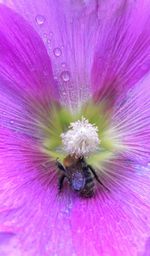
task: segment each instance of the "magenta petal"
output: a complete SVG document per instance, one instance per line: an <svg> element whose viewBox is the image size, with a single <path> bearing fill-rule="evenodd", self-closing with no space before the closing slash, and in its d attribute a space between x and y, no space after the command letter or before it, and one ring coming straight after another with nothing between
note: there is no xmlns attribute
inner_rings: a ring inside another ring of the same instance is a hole
<svg viewBox="0 0 150 256"><path fill-rule="evenodd" d="M121 141L126 147L125 153L128 154L128 157L137 163L150 163L150 86L149 88L150 82L150 74L134 86L123 99L120 99L120 104L116 105L114 109L114 112L112 116L112 126L116 131L116 138Z"/></svg>
<svg viewBox="0 0 150 256"><path fill-rule="evenodd" d="M13 255L17 256L21 256L21 252L19 246L19 244L15 236L16 235L10 232L0 232L0 255L3 256L9 256Z"/></svg>
<svg viewBox="0 0 150 256"><path fill-rule="evenodd" d="M49 57L47 54L44 44L38 35L31 26L27 24L27 22L12 10L0 4L0 126L7 127L21 133L37 138L41 138L40 134L39 123L49 108L52 100L58 98L56 85L54 81Z"/></svg>
<svg viewBox="0 0 150 256"><path fill-rule="evenodd" d="M51 166L36 150L35 142L22 136L21 137L6 130L0 130L1 137L0 140L0 168L1 172L0 179L1 186L0 201L0 229L3 232L10 232L15 235L16 239L14 243L21 252L21 256L31 256L36 255L40 256L55 255L63 255L68 256L73 255L77 255L81 256L86 255L103 256L107 255L126 256L142 254L148 247L148 239L150 235L150 226L149 218L150 206L149 190L150 178L148 169L144 169L140 173L138 169L122 178L122 187L112 189L110 193L106 192L102 194L102 187L99 187L99 194L91 199L82 199L76 196L65 186L61 195L58 197L57 180L54 169Z"/></svg>
<svg viewBox="0 0 150 256"><path fill-rule="evenodd" d="M43 42L31 26L21 17L10 9L0 4L0 78L6 81L10 85L5 88L2 87L2 91L6 90L11 90L14 95L16 93L29 100L35 99L43 104L47 105L50 101L51 98L56 96L56 90L51 67L50 60L48 56L45 48Z"/></svg>
<svg viewBox="0 0 150 256"><path fill-rule="evenodd" d="M144 1L138 0L138 1L131 3L133 1L125 1L121 8L112 16L106 19L102 17L102 26L100 31L96 49L92 71L92 79L93 91L95 95L96 99L101 99L107 96L113 101L117 99L118 95L125 92L146 74L150 69L150 26L149 28L150 20L150 4L148 0Z"/></svg>
<svg viewBox="0 0 150 256"><path fill-rule="evenodd" d="M16 256L17 252L11 251L14 243L21 256L74 255L85 256L89 255L98 256L116 256L147 255L149 251L150 223L149 217L150 207L149 187L150 181L149 168L145 169L137 167L122 177L122 187L117 186L108 193L103 193L101 186L97 195L89 200L77 197L65 186L62 194L58 197L57 180L54 168L45 156L40 153L38 144L34 134L34 129L29 131L35 117L32 111L32 101L35 97L39 101L41 109L48 104L53 92L53 81L51 69L47 55L40 40L28 24L6 8L0 7L1 12L0 21L0 45L6 54L1 51L0 68L1 79L0 88L0 107L3 129L0 128L0 213L1 244L9 240L8 251L4 251L4 246L1 252L11 256L12 252ZM118 134L130 149L129 152L133 160L139 159L149 160L150 150L150 123L149 110L150 104L149 77L141 84L137 84L133 91L129 91L127 98L115 105L115 111L112 117L113 124L118 130ZM62 88L68 91L68 98L75 100L83 98L83 94L79 96L79 85L81 85L81 94L83 89L89 82L89 72L87 77L78 76L73 84L67 81L62 84ZM84 62L84 53L79 62L74 60L71 71L82 69ZM93 21L95 25L95 13L90 16L90 23L86 22L93 30L93 36L96 28L91 26ZM47 68L48 76L47 83L42 72L44 62ZM130 81L127 75L124 80L129 83L129 87L136 78L133 73ZM86 70L90 70L92 50L89 55ZM77 28L82 28L81 23L75 28L77 23L73 21L72 29L75 33ZM93 13L95 4L89 4L89 12ZM79 56L79 39L83 39L81 35L77 41L77 53ZM8 130L3 128L11 125L18 129ZM138 79L146 73L140 69L140 75ZM78 11L82 13L82 8L77 4ZM33 72L29 69L38 63ZM9 118L10 122L8 126L5 117ZM56 36L55 40L58 44L60 38ZM20 134L21 128L26 128L24 132ZM75 88L78 95L74 99ZM56 17L56 12L52 18L52 21ZM68 65L70 62L70 54L68 58ZM74 54L74 45L71 44L72 48ZM142 20L141 26L146 22ZM25 40L28 47L23 44ZM73 90L72 98L69 96ZM131 58L127 66L130 66ZM85 82L83 88L81 82ZM137 39L139 34L137 29ZM107 95L107 86L105 91ZM29 120L33 117L32 122ZM30 136L27 137L28 131Z"/></svg>
<svg viewBox="0 0 150 256"><path fill-rule="evenodd" d="M95 38L98 27L98 8L97 1L63 1L59 0L55 1L51 0L35 1L33 2L29 0L15 0L13 1L4 1L10 6L16 10L28 20L38 32L43 40L47 48L47 50L52 60L55 78L59 85L60 92L63 103L67 104L71 106L77 105L91 97L89 89L90 89L90 75L95 43Z"/></svg>
<svg viewBox="0 0 150 256"><path fill-rule="evenodd" d="M60 256L63 249L66 255L72 255L74 251L69 221L70 212L72 207L72 200L70 196L66 194L59 199L57 187L57 181L54 168L45 158L38 153L35 141L8 131L3 129L4 130L0 130L1 137L0 138L0 168L1 172L0 179L1 186L0 201L0 230L4 233L10 231L18 241L18 248L20 244L21 256L31 256L36 255L40 256L53 255L58 254Z"/></svg>
<svg viewBox="0 0 150 256"><path fill-rule="evenodd" d="M123 185L122 189L118 188L114 193L113 189L111 192L89 200L80 200L75 203L72 213L71 219L71 223L73 240L75 244L75 248L77 248L78 256L86 255L103 256L107 255L114 256L149 255L147 254L143 254L145 250L148 254L148 247L147 242L150 236L150 223L149 219L150 205L149 191L150 179L149 169L143 170L141 175L138 174L138 171L125 179L122 184Z"/></svg>

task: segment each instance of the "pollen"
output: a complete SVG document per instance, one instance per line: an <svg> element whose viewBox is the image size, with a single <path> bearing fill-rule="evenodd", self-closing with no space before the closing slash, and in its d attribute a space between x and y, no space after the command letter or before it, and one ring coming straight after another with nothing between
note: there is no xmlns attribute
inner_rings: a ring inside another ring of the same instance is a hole
<svg viewBox="0 0 150 256"><path fill-rule="evenodd" d="M86 157L93 153L99 149L100 140L98 136L98 128L93 124L89 123L89 121L83 117L82 118L82 119L71 123L67 131L66 132L61 134L62 142L65 152L71 155L75 155L76 157L80 157L84 156Z"/></svg>

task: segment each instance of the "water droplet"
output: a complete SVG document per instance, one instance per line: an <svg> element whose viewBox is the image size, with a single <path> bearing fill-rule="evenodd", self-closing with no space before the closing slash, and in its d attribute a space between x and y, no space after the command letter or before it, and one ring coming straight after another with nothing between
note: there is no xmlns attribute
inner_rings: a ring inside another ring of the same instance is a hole
<svg viewBox="0 0 150 256"><path fill-rule="evenodd" d="M52 49L52 41L48 38L47 41L47 45L50 52Z"/></svg>
<svg viewBox="0 0 150 256"><path fill-rule="evenodd" d="M10 123L13 124L15 122L12 120L10 120Z"/></svg>
<svg viewBox="0 0 150 256"><path fill-rule="evenodd" d="M56 76L54 76L54 80L57 80L59 78Z"/></svg>
<svg viewBox="0 0 150 256"><path fill-rule="evenodd" d="M62 52L62 50L61 49L57 47L58 48L54 48L53 52L56 57L57 57L61 56Z"/></svg>
<svg viewBox="0 0 150 256"><path fill-rule="evenodd" d="M81 229L79 227L76 231L77 233L81 233Z"/></svg>
<svg viewBox="0 0 150 256"><path fill-rule="evenodd" d="M49 35L51 39L53 36L53 32L50 32Z"/></svg>
<svg viewBox="0 0 150 256"><path fill-rule="evenodd" d="M50 55L51 53L52 47L50 43L48 46L49 52Z"/></svg>
<svg viewBox="0 0 150 256"><path fill-rule="evenodd" d="M38 25L43 25L46 19L45 18L43 15L37 15L36 18L35 18Z"/></svg>
<svg viewBox="0 0 150 256"><path fill-rule="evenodd" d="M64 82L68 82L70 79L70 75L69 71L64 71L61 73L61 77Z"/></svg>
<svg viewBox="0 0 150 256"><path fill-rule="evenodd" d="M45 33L43 35L44 38L47 38L48 35Z"/></svg>
<svg viewBox="0 0 150 256"><path fill-rule="evenodd" d="M64 63L61 63L61 65L63 68L66 67L66 63L62 62Z"/></svg>
<svg viewBox="0 0 150 256"><path fill-rule="evenodd" d="M66 95L66 91L65 88L61 88L60 93L62 95Z"/></svg>
<svg viewBox="0 0 150 256"><path fill-rule="evenodd" d="M48 44L51 44L51 40L49 38L47 41Z"/></svg>

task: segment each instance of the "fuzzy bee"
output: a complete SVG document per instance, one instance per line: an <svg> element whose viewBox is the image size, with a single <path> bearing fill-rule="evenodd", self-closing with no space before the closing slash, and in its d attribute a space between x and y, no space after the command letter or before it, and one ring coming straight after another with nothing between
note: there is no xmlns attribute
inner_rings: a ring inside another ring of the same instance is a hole
<svg viewBox="0 0 150 256"><path fill-rule="evenodd" d="M70 185L73 190L74 191L78 192L81 196L86 197L92 197L94 194L94 190L95 186L94 182L94 178L104 187L107 189L99 179L95 171L92 167L93 166L88 165L83 157L81 158L76 158L73 156L68 155L64 160L63 162L63 166L59 161L56 161L57 166L60 173L59 182L58 180L59 191L61 191L63 187L64 180L66 179Z"/></svg>

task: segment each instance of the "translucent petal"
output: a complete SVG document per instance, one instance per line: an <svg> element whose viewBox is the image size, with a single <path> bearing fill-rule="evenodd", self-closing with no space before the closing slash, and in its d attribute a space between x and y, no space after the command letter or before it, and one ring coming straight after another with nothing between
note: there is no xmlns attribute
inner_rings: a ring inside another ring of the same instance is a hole
<svg viewBox="0 0 150 256"><path fill-rule="evenodd" d="M150 31L149 27L150 19L150 5L149 1L137 0L139 1L126 1L122 2L120 8L118 8L112 17L110 8L110 15L104 17L100 17L101 19L101 26L97 41L95 48L95 53L93 65L92 70L92 80L93 92L97 100L107 97L109 101L111 107L121 94L125 94L129 88L135 85L137 81L138 81L148 73L150 69Z"/></svg>
<svg viewBox="0 0 150 256"><path fill-rule="evenodd" d="M21 251L22 256L28 255L31 256L62 255L62 250L64 255L68 256L73 255L109 255L126 256L142 254L148 249L149 229L149 213L150 209L149 194L150 176L149 168L138 167L131 170L130 165L122 159L112 162L107 169L108 176L100 176L101 180L109 187L109 192L97 183L97 190L96 194L93 198L89 199L80 198L71 191L67 184L64 185L62 193L58 196L56 172L49 162L46 163L41 155L37 153L33 147L33 141L21 136L17 136L5 129L1 130L0 147L1 158L0 163L1 174L0 178L1 186L0 203L1 207L0 216L0 231L15 233L16 240L16 244ZM6 249L12 248L10 243Z"/></svg>

